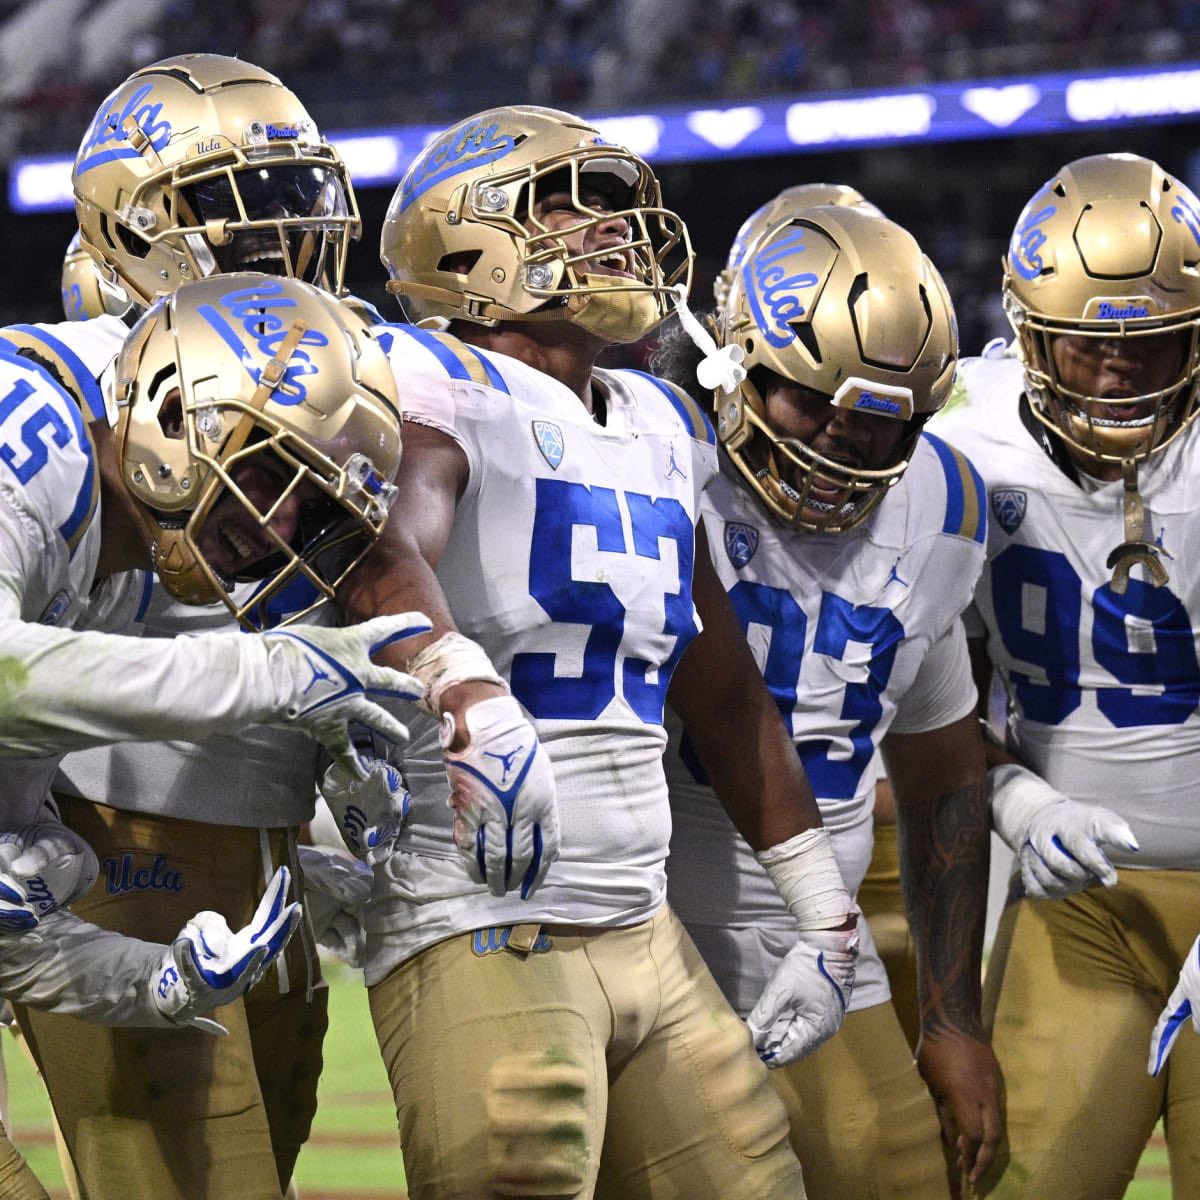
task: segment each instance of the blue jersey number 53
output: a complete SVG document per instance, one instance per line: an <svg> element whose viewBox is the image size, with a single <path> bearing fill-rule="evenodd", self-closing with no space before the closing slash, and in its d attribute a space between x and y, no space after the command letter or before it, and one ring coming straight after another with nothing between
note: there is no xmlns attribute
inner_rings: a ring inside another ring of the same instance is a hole
<svg viewBox="0 0 1200 1200"><path fill-rule="evenodd" d="M678 501L556 479L538 478L529 571L529 592L555 623L589 626L584 647L582 669L578 675L557 675L555 652L522 652L514 656L511 672L512 692L535 717L546 719L595 719L619 692L643 722L661 724L668 683L681 654L697 632L691 594L695 534L690 516ZM663 633L673 640L673 647L660 662L619 654L626 629L627 608L604 579L575 579L571 571L575 530L581 528L594 529L596 549L603 554L632 554L647 560L660 560L660 539L675 542L678 577L663 597ZM628 544L622 521L622 501L629 516L632 544Z"/></svg>

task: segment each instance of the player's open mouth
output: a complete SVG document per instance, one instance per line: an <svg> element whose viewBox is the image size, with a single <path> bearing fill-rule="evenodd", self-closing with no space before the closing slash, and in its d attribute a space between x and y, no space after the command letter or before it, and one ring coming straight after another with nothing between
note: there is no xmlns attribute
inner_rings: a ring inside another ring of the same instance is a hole
<svg viewBox="0 0 1200 1200"><path fill-rule="evenodd" d="M1087 418L1095 426L1105 428L1137 428L1149 426L1157 419L1157 404L1152 401L1130 399L1128 402L1122 402L1123 397L1102 396L1103 405L1095 405L1098 411L1087 414Z"/></svg>
<svg viewBox="0 0 1200 1200"><path fill-rule="evenodd" d="M606 256L590 259L586 270L591 273L610 275L628 278L633 278L627 251L615 251Z"/></svg>
<svg viewBox="0 0 1200 1200"><path fill-rule="evenodd" d="M221 555L220 569L227 575L233 576L272 553L273 547L264 546L260 540L249 536L233 522L223 522L215 532Z"/></svg>

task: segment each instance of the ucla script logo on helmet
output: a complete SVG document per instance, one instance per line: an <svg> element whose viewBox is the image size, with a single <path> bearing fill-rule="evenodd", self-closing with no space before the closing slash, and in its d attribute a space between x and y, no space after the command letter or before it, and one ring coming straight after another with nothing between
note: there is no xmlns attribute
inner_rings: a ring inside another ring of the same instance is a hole
<svg viewBox="0 0 1200 1200"><path fill-rule="evenodd" d="M264 282L263 284L230 292L221 297L219 302L235 323L239 323L248 343L213 305L200 305L197 310L216 331L242 363L250 378L257 384L260 380L263 368L276 354L291 330L292 322L279 315L279 311L297 308L295 300L284 295L280 283ZM272 397L275 403L291 407L304 401L308 393L301 377L318 374L319 368L302 347L323 347L329 344L327 337L320 331L308 328L288 361L283 376ZM259 365L250 345L264 360Z"/></svg>
<svg viewBox="0 0 1200 1200"><path fill-rule="evenodd" d="M776 241L771 242L746 261L741 270L748 303L757 327L772 346L783 348L795 340L796 334L789 323L805 315L806 309L796 294L798 290L816 286L819 277L809 272L790 274L785 260L806 250L804 243L805 229L796 229Z"/></svg>
<svg viewBox="0 0 1200 1200"><path fill-rule="evenodd" d="M1200 212L1197 208L1194 196L1179 194L1171 210L1171 215L1174 220L1186 226L1196 242L1200 246Z"/></svg>
<svg viewBox="0 0 1200 1200"><path fill-rule="evenodd" d="M119 110L109 101L101 106L81 145L77 160L76 173L80 174L117 158L138 156L139 152L129 144L129 132L126 125L130 117L142 131L155 151L161 152L170 141L173 131L169 120L159 119L163 102L149 103L154 85L147 83L137 89Z"/></svg>
<svg viewBox="0 0 1200 1200"><path fill-rule="evenodd" d="M1038 209L1036 199L1027 207L1014 232L1011 244L1011 256L1014 268L1024 279L1033 280L1043 271L1044 264L1039 252L1041 247L1047 240L1044 231L1039 227L1057 211L1056 206L1050 204Z"/></svg>
<svg viewBox="0 0 1200 1200"><path fill-rule="evenodd" d="M505 156L516 147L515 137L501 133L497 123L486 124L478 120L472 120L451 130L443 137L435 141L415 163L403 182L400 199L400 212L405 209L427 190L445 179L467 170L493 162Z"/></svg>

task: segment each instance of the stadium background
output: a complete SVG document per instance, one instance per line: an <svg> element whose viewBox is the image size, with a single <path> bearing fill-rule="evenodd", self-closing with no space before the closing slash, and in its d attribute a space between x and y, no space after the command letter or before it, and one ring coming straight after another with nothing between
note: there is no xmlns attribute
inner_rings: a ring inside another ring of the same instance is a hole
<svg viewBox="0 0 1200 1200"><path fill-rule="evenodd" d="M71 157L99 102L132 68L171 54L200 50L238 55L276 72L304 101L323 131L382 137L409 157L420 147L419 132L498 103L543 103L664 133L646 152L661 177L665 203L685 217L698 253L692 304L708 305L714 276L743 217L785 186L814 181L849 183L913 233L946 277L958 311L964 354L1009 331L999 305L1000 258L1021 206L1058 166L1081 155L1122 150L1150 156L1197 188L1200 183L1200 0L840 0L507 0L501 5L462 0L39 0L0 0L0 167L4 172L0 323L61 320L60 265L74 222L62 196L30 211L23 170ZM335 1012L316 1132L297 1169L305 1198L395 1195L397 1151L383 1072L371 1045L366 1007L352 972L335 972ZM371 183L355 174L365 236L352 250L347 284L392 319L398 310L383 288L377 237L394 182ZM5 1038L14 1079L14 1132L52 1188L59 1188L44 1102ZM1162 1200L1169 1195L1161 1139L1155 1140L1129 1200ZM684 127L701 132L671 143L665 134ZM645 345L621 355L642 358Z"/></svg>

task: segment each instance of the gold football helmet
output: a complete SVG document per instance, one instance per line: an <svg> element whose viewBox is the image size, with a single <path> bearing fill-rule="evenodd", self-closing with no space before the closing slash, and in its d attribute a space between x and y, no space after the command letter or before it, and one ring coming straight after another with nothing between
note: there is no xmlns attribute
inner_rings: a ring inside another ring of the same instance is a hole
<svg viewBox="0 0 1200 1200"><path fill-rule="evenodd" d="M341 291L349 241L360 236L361 224L349 178L339 155L321 136L300 101L271 74L246 62L213 54L193 54L167 59L136 71L102 103L79 148L72 174L82 245L139 304L146 305L182 283L221 272L252 270L294 276L336 292Z"/></svg>
<svg viewBox="0 0 1200 1200"><path fill-rule="evenodd" d="M941 277L909 233L868 206L824 206L806 209L791 221L773 226L748 246L733 281L719 328L723 344L742 347L747 377L733 394L716 395L718 436L734 463L774 517L785 525L811 532L841 533L861 523L903 474L922 426L950 397L957 364L957 329L952 303ZM766 402L773 376L819 394L833 407L871 414L871 420L904 422L891 460L868 468L824 457L799 438L780 436L768 422Z"/></svg>
<svg viewBox="0 0 1200 1200"><path fill-rule="evenodd" d="M825 205L862 206L873 212L880 211L851 186L842 184L810 183L787 188L757 209L745 220L735 236L725 267L714 280L714 297L718 311L725 308L730 287L748 246L775 224L793 217L804 209Z"/></svg>
<svg viewBox="0 0 1200 1200"><path fill-rule="evenodd" d="M307 580L318 596L305 612L325 602L379 534L395 494L393 482L400 458L400 415L393 373L367 325L337 298L294 279L235 272L191 283L155 303L137 322L118 358L116 367L117 445L122 477L152 541L154 568L170 595L188 604L224 602L247 628L261 624L267 603L289 585ZM235 582L271 579L240 607L229 594Z"/></svg>
<svg viewBox="0 0 1200 1200"><path fill-rule="evenodd" d="M410 319L462 319L493 325L500 321L569 320L611 343L634 342L651 331L669 314L674 284L690 282L692 250L681 218L662 207L659 183L648 165L627 149L607 143L595 129L573 115L532 105L488 110L459 123L431 142L408 169L391 201L382 232L381 257L391 276L388 289L401 297ZM543 220L542 205L549 195L566 196L578 219L557 228ZM586 203L595 191L606 198L603 208Z"/></svg>
<svg viewBox="0 0 1200 1200"><path fill-rule="evenodd" d="M63 262L61 288L64 315L70 321L82 321L109 314L121 316L128 308L129 301L122 291L104 280L95 262L88 253L81 248L78 231L70 239Z"/></svg>
<svg viewBox="0 0 1200 1200"><path fill-rule="evenodd" d="M1033 197L1018 219L1004 261L1003 298L1025 369L1026 392L1036 417L1083 454L1105 462L1138 462L1168 444L1196 416L1200 309L1200 200L1185 186L1152 161L1128 153L1086 157L1068 164ZM1055 340L1065 335L1096 339L1159 339L1142 345L1140 352L1179 357L1166 387L1145 395L1091 395L1069 388L1060 376L1053 351Z"/></svg>

